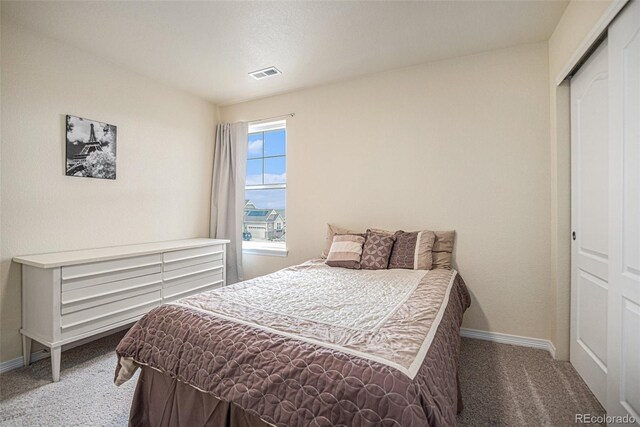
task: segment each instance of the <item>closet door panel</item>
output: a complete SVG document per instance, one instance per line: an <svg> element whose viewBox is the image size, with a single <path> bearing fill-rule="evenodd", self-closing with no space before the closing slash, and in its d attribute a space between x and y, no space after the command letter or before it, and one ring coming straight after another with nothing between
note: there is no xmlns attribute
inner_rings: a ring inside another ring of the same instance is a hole
<svg viewBox="0 0 640 427"><path fill-rule="evenodd" d="M608 399L606 407L608 415L633 416L640 424L640 118L640 1L631 1L609 28L610 108L610 191L609 213L610 221L610 262L609 269L610 285L608 331L609 344L608 349Z"/></svg>
<svg viewBox="0 0 640 427"><path fill-rule="evenodd" d="M609 212L608 208L609 172L608 153L609 115L608 104L609 96L607 43L606 39L597 49L571 80L572 196L572 229L575 235L572 246L571 311L571 329L570 360L599 401L604 405L607 399L608 330L609 256Z"/></svg>

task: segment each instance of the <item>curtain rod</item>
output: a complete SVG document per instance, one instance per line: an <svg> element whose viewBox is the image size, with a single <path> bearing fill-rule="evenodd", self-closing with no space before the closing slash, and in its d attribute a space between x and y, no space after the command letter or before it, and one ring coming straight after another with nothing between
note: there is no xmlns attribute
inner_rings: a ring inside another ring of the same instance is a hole
<svg viewBox="0 0 640 427"><path fill-rule="evenodd" d="M284 118L289 117L294 117L295 115L295 113L287 113L289 114L284 114L282 115L265 118L254 120L247 121L249 122L247 123L257 123L272 120Z"/></svg>

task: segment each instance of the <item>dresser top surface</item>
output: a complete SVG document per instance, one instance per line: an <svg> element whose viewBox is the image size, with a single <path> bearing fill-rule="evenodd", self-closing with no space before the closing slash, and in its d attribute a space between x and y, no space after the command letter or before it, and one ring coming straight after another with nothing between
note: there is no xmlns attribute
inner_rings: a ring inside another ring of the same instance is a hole
<svg viewBox="0 0 640 427"><path fill-rule="evenodd" d="M40 268L54 268L58 267L104 261L121 258L173 251L212 245L229 243L230 240L202 238L188 239L109 247L60 252L30 255L14 257L13 261L19 263Z"/></svg>

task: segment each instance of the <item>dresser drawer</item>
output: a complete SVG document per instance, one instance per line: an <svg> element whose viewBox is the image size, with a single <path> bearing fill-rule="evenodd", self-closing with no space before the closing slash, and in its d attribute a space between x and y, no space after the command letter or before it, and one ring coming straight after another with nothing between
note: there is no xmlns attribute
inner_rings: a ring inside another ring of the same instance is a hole
<svg viewBox="0 0 640 427"><path fill-rule="evenodd" d="M118 300L161 289L162 285L162 277L161 273L158 273L150 275L142 276L129 279L76 289L66 291L62 290L61 300L62 306L61 313L65 314L109 303Z"/></svg>
<svg viewBox="0 0 640 427"><path fill-rule="evenodd" d="M144 256L119 259L116 260L63 267L61 272L62 278L62 292L97 285L161 272L162 257L161 254L153 254Z"/></svg>
<svg viewBox="0 0 640 427"><path fill-rule="evenodd" d="M220 267L223 263L223 253L219 253L217 254L210 254L200 255L196 257L188 258L171 262L167 262L163 263L163 271L167 272L179 269L196 265L201 264L216 262Z"/></svg>
<svg viewBox="0 0 640 427"><path fill-rule="evenodd" d="M223 284L223 277L222 272L206 275L205 275L194 280L188 281L180 281L172 286L163 288L163 299L164 303L174 301L187 296L221 287Z"/></svg>
<svg viewBox="0 0 640 427"><path fill-rule="evenodd" d="M161 291L157 290L110 302L97 306L61 315L61 327L64 332L68 330L80 328L91 330L132 317L139 313L143 314L154 306L159 306L161 303Z"/></svg>
<svg viewBox="0 0 640 427"><path fill-rule="evenodd" d="M165 282L165 286L171 286L173 281L178 280L193 280L202 273L207 273L222 272L224 268L222 261L214 261L201 264L194 265L174 270L163 272L163 281Z"/></svg>
<svg viewBox="0 0 640 427"><path fill-rule="evenodd" d="M221 266L224 254L224 249L223 245L214 245L177 251L167 252L163 254L163 267L164 271L169 271L194 265L216 261L220 261Z"/></svg>
<svg viewBox="0 0 640 427"><path fill-rule="evenodd" d="M165 282L163 289L163 298L171 297L188 291L202 288L210 285L219 284L221 287L223 283L223 275L222 271L217 271L212 273L210 272L201 273L198 275L173 281L174 282Z"/></svg>

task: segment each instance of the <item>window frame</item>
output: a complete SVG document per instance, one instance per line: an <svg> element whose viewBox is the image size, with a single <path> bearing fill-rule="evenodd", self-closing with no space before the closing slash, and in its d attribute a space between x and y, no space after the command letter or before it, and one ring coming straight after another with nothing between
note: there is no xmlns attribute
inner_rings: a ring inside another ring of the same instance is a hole
<svg viewBox="0 0 640 427"><path fill-rule="evenodd" d="M254 255L279 256L285 257L288 255L287 242L258 242L246 241L242 240L242 247L243 254ZM262 178L263 184L255 185L245 185L243 190L254 190L285 189L285 206L286 204L286 189L287 183L269 184L264 184L264 159L269 158L285 157L285 166L287 163L287 156L288 138L286 138L285 155L264 156L264 138L263 141L263 149L262 156L249 159L247 152L247 160L262 159ZM286 134L286 120L272 120L270 121L261 121L248 123L248 132L247 139L250 134L284 129Z"/></svg>

